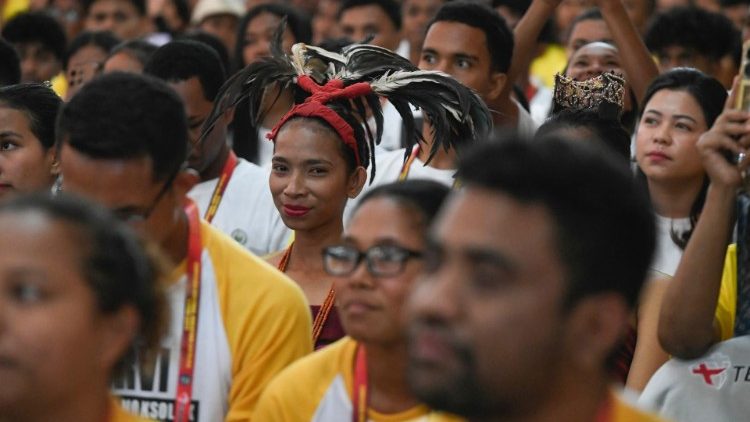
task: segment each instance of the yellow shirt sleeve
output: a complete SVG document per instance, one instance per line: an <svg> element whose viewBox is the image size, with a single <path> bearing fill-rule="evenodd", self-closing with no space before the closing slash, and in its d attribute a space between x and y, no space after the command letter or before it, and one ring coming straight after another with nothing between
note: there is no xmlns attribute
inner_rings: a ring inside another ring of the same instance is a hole
<svg viewBox="0 0 750 422"><path fill-rule="evenodd" d="M539 79L547 87L551 89L554 88L554 77L556 73L562 73L567 63L567 56L564 47L556 44L549 44L542 54L533 61L530 68L531 75Z"/></svg>
<svg viewBox="0 0 750 422"><path fill-rule="evenodd" d="M719 332L719 338L723 341L733 337L735 321L737 296L737 271L736 244L733 244L728 247L724 264L720 291L717 306L715 313L715 319Z"/></svg>
<svg viewBox="0 0 750 422"><path fill-rule="evenodd" d="M301 290L294 282L270 265L245 250L238 244L204 222L202 232L215 267L220 306L232 358L232 382L229 394L229 406L226 421L247 421L251 419L261 392L275 375L291 363L312 351L311 318L309 307ZM231 241L217 241L217 237L223 237Z"/></svg>

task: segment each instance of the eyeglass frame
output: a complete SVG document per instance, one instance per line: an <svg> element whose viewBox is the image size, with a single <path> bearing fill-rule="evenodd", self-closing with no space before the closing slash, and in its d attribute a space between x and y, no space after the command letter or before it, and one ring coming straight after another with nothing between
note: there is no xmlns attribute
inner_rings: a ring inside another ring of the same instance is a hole
<svg viewBox="0 0 750 422"><path fill-rule="evenodd" d="M422 258L425 253L396 245L375 245L362 252L352 246L344 244L338 244L325 247L322 252L324 269L329 275L337 277L345 277L354 273L364 259L366 263L366 267L369 273L375 277L393 277L403 273L409 260L415 258ZM373 261L370 254L374 251L383 249L388 248L395 249L399 252L404 254L403 258L398 262L399 266L398 270L392 273L384 273L375 271ZM339 273L330 271L327 261L328 257L334 256L331 251L336 248L344 248L357 253L356 259L351 269L347 272L343 272Z"/></svg>

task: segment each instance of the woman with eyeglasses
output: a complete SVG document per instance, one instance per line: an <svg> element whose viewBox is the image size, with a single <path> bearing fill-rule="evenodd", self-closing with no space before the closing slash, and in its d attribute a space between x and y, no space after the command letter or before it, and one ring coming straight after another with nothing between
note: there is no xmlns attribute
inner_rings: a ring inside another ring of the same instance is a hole
<svg viewBox="0 0 750 422"><path fill-rule="evenodd" d="M63 101L51 89L41 84L20 84L0 88L0 202L19 193L27 193L50 190L59 172L55 154L55 118Z"/></svg>
<svg viewBox="0 0 750 422"><path fill-rule="evenodd" d="M341 241L324 249L323 260L327 272L333 276L341 319L348 336L323 350L299 360L277 376L263 393L255 413L258 420L271 421L453 421L457 418L431 411L410 393L406 380L406 337L401 312L412 285L423 268L422 256L428 228L449 192L448 188L437 182L416 179L377 187L366 194L358 205Z"/></svg>

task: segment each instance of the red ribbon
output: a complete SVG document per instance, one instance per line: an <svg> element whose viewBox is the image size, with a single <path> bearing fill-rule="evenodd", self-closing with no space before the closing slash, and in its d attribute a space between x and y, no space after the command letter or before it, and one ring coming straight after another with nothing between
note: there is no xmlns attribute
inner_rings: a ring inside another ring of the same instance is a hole
<svg viewBox="0 0 750 422"><path fill-rule="evenodd" d="M324 85L320 85L307 75L298 76L297 85L311 94L303 103L296 105L283 116L266 136L270 140L274 141L281 127L290 119L294 117L308 117L321 118L332 127L341 138L344 143L354 151L357 164L362 165L353 128L337 113L324 105L332 100L341 99L351 99L363 96L373 92L369 83L361 82L345 87L342 79L331 79Z"/></svg>

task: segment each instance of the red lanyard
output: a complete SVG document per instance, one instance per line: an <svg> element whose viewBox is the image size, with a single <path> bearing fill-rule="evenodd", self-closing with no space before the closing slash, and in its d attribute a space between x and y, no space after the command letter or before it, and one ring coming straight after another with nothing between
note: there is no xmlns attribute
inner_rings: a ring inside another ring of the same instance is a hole
<svg viewBox="0 0 750 422"><path fill-rule="evenodd" d="M188 200L185 209L188 220L188 235L187 272L188 284L186 290L181 345L174 418L174 422L188 422L190 417L194 366L195 359L198 322L201 279L201 257L202 249L200 229L200 221L198 209L194 202Z"/></svg>
<svg viewBox="0 0 750 422"><path fill-rule="evenodd" d="M210 223L213 219L217 211L222 199L227 186L237 165L238 161L237 157L233 151L230 151L224 166L220 177L214 190L208 207L204 216L204 219Z"/></svg>
<svg viewBox="0 0 750 422"><path fill-rule="evenodd" d="M356 350L356 355L355 359L353 393L353 405L352 422L365 422L367 417L367 377L366 354L364 346L359 344Z"/></svg>

